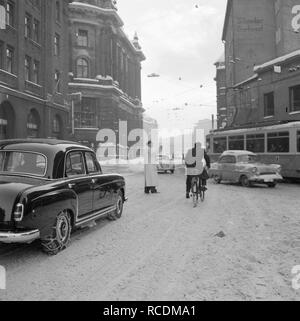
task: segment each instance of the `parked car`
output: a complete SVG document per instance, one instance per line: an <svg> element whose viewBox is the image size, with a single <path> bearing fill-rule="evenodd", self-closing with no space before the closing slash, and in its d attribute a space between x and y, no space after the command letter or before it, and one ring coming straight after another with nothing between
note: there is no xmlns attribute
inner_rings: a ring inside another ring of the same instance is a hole
<svg viewBox="0 0 300 321"><path fill-rule="evenodd" d="M280 165L272 164L264 164L259 162L257 155L251 152L247 151L225 151L221 156L217 162L212 164L208 174L214 179L216 183L220 183L222 181L230 181L239 183L243 186L248 187L255 183L265 184L270 187L275 187L278 182L282 180L282 176L280 175L281 167Z"/></svg>
<svg viewBox="0 0 300 321"><path fill-rule="evenodd" d="M174 174L175 170L175 166L174 162L169 156L165 155L159 155L157 158L157 171L161 173L161 172L164 173L171 172L169 173Z"/></svg>
<svg viewBox="0 0 300 321"><path fill-rule="evenodd" d="M49 254L56 254L67 246L70 240L71 231L77 228L88 224L106 215L110 220L120 219L123 211L123 205L126 200L125 195L125 181L123 177L117 174L103 175L100 165L93 150L77 143L52 140L11 140L7 141L0 141L0 243L30 243L39 238L44 251Z"/></svg>

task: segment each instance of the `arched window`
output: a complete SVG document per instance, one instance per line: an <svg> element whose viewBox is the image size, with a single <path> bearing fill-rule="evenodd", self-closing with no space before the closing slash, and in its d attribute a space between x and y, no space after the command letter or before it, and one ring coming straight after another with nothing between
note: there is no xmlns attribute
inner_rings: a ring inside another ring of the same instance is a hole
<svg viewBox="0 0 300 321"><path fill-rule="evenodd" d="M55 117L53 119L53 125L52 123L53 127L52 129L53 133L53 137L58 138L56 139L61 139L62 135L62 124L61 117L59 115L55 115Z"/></svg>
<svg viewBox="0 0 300 321"><path fill-rule="evenodd" d="M88 78L89 76L89 66L88 61L84 58L79 58L77 61L77 77L80 78Z"/></svg>
<svg viewBox="0 0 300 321"><path fill-rule="evenodd" d="M39 137L40 123L40 118L38 113L35 109L31 109L27 119L27 134L28 138L37 138Z"/></svg>

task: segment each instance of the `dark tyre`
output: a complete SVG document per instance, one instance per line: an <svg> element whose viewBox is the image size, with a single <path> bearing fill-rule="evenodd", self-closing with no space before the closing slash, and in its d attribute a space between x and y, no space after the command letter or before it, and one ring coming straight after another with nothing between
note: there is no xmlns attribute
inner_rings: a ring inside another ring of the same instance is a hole
<svg viewBox="0 0 300 321"><path fill-rule="evenodd" d="M108 219L112 221L114 221L120 218L121 218L123 211L123 206L124 202L122 192L120 191L119 190L116 202L116 208L113 212L108 215Z"/></svg>
<svg viewBox="0 0 300 321"><path fill-rule="evenodd" d="M205 199L205 191L204 187L201 187L200 190L200 198L203 203Z"/></svg>
<svg viewBox="0 0 300 321"><path fill-rule="evenodd" d="M275 183L269 183L266 185L270 188L275 188L277 184Z"/></svg>
<svg viewBox="0 0 300 321"><path fill-rule="evenodd" d="M214 174L213 179L216 184L220 184L222 180L221 180L220 176L216 175L215 176Z"/></svg>
<svg viewBox="0 0 300 321"><path fill-rule="evenodd" d="M52 228L52 233L45 238L41 240L41 244L44 252L50 255L55 255L66 248L70 241L70 237L72 229L71 218L70 214L66 209L57 216L55 225Z"/></svg>
<svg viewBox="0 0 300 321"><path fill-rule="evenodd" d="M171 174L174 174L175 170L171 170Z"/></svg>
<svg viewBox="0 0 300 321"><path fill-rule="evenodd" d="M244 175L240 178L240 182L243 187L249 187L251 186L251 182L250 181L246 175Z"/></svg>

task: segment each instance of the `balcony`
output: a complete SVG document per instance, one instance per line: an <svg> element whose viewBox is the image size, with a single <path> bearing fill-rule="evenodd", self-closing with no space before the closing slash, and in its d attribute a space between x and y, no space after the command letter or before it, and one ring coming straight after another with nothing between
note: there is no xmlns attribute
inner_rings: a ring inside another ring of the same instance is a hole
<svg viewBox="0 0 300 321"><path fill-rule="evenodd" d="M17 88L18 86L18 77L15 75L4 70L0 69L0 83L1 83L9 87L13 88Z"/></svg>

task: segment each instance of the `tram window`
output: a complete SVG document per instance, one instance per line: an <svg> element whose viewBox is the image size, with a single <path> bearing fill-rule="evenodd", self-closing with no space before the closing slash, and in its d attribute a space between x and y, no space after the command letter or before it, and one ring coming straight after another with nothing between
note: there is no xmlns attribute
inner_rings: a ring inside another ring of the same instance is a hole
<svg viewBox="0 0 300 321"><path fill-rule="evenodd" d="M227 138L225 137L220 137L218 138L214 138L214 153L223 153L227 148Z"/></svg>
<svg viewBox="0 0 300 321"><path fill-rule="evenodd" d="M211 147L210 144L210 138L207 138L206 141L206 151L209 152L210 152Z"/></svg>
<svg viewBox="0 0 300 321"><path fill-rule="evenodd" d="M229 138L229 150L244 150L244 136L232 136L230 137Z"/></svg>
<svg viewBox="0 0 300 321"><path fill-rule="evenodd" d="M247 135L246 140L246 149L249 151L256 153L264 153L265 149L265 135L263 134L258 134L254 135Z"/></svg>
<svg viewBox="0 0 300 321"><path fill-rule="evenodd" d="M288 153L289 151L289 132L279 132L275 133L272 133L268 134L268 152L271 153Z"/></svg>
<svg viewBox="0 0 300 321"><path fill-rule="evenodd" d="M298 131L297 134L297 152L300 152L300 131Z"/></svg>

